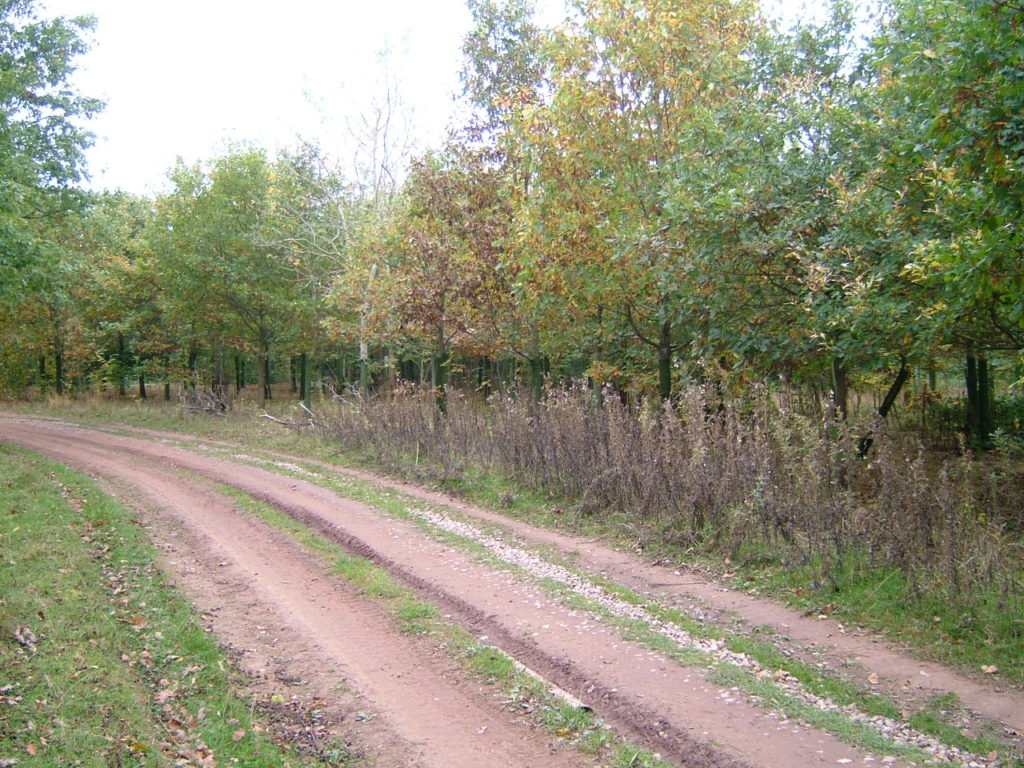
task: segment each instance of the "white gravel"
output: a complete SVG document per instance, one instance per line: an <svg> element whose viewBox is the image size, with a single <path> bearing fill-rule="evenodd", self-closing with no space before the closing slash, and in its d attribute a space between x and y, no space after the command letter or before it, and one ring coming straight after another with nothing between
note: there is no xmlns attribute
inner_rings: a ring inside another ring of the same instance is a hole
<svg viewBox="0 0 1024 768"><path fill-rule="evenodd" d="M654 631L672 640L681 649L698 651L708 655L718 663L731 664L747 670L763 681L769 681L793 698L821 710L839 713L850 720L868 726L883 736L902 744L919 748L935 758L965 768L993 767L997 763L946 744L931 736L918 732L907 723L865 713L853 705L840 705L805 689L800 681L785 671L767 669L749 655L730 650L725 640L698 638L676 625L656 617L643 607L624 601L583 577L561 566L551 563L532 553L499 540L468 524L429 510L407 508L408 512L443 530L468 538L482 545L502 561L521 568L535 577L551 579L564 584L577 593L593 601L614 615L642 621Z"/></svg>

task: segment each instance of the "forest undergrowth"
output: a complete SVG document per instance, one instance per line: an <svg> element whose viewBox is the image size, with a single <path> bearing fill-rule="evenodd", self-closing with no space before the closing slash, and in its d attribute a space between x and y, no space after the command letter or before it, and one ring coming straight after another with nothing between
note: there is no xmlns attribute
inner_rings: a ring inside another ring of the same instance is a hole
<svg viewBox="0 0 1024 768"><path fill-rule="evenodd" d="M810 612L844 614L848 622L892 631L946 661L988 670L1007 659L1001 670L1024 681L1024 673L1010 669L1024 652L1024 470L1012 446L982 454L928 450L912 431L888 429L884 423L838 422L824 406L815 416L788 410L769 394L725 404L713 402L700 387L669 403L631 406L609 397L598 406L592 392L578 388L550 392L540 403L525 395L497 397L485 404L472 395L452 393L442 418L428 392L346 400L318 409L318 430L332 445L394 471L476 496L488 485L496 505L514 511L526 497L548 501L548 514L569 527L610 532L651 556L683 562L717 562L743 586L783 596ZM871 448L861 456L867 435Z"/></svg>

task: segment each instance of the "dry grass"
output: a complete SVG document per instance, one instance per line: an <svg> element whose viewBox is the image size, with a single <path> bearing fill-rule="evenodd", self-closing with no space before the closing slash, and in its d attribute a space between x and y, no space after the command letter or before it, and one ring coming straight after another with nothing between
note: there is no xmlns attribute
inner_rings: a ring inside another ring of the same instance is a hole
<svg viewBox="0 0 1024 768"><path fill-rule="evenodd" d="M911 435L888 433L876 425L872 453L864 460L857 455L857 437L861 434L820 414L813 416L787 411L768 395L726 405L713 403L696 387L671 404L629 407L612 398L597 407L591 393L574 389L551 392L541 404L525 396L497 398L486 404L466 394L452 394L446 418L437 415L430 393L414 392L343 402L320 409L322 432L345 450L369 453L376 462L396 467L414 464L433 472L435 480L456 482L469 470L501 474L530 489L572 500L577 515L609 517L643 545L668 544L678 549L716 552L736 560L769 557L783 564L813 565L822 583L833 582L855 562L860 568L897 567L905 576L911 592L967 601L994 589L1009 598L1021 596L1021 547L1020 474L1012 461L995 455L978 462L969 455L930 456Z"/></svg>

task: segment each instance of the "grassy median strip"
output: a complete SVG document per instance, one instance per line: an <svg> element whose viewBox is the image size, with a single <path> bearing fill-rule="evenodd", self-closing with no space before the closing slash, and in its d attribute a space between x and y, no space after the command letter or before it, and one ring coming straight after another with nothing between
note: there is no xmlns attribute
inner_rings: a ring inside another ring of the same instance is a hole
<svg viewBox="0 0 1024 768"><path fill-rule="evenodd" d="M327 763L276 742L266 723L253 715L253 702L240 696L243 679L197 620L190 605L168 586L155 565L155 552L130 514L88 480L30 452L0 444L0 764L20 766L178 766L319 766Z"/></svg>
<svg viewBox="0 0 1024 768"><path fill-rule="evenodd" d="M376 602L392 619L400 631L431 636L476 676L495 686L511 711L533 714L537 721L551 732L588 753L601 755L610 761L609 768L670 768L658 756L623 741L599 721L593 713L563 700L545 683L529 674L499 648L480 641L460 627L444 619L432 604L418 599L412 592L396 582L386 570L372 564L368 559L353 555L340 546L327 541L277 508L230 487L222 486L221 491L232 497L240 510L270 524L331 564L334 572L364 596Z"/></svg>

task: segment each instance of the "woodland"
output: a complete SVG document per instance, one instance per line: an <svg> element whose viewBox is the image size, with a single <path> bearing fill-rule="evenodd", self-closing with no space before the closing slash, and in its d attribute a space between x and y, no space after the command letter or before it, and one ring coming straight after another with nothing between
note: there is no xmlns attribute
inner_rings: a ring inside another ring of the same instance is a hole
<svg viewBox="0 0 1024 768"><path fill-rule="evenodd" d="M784 27L769 22L751 0L573 0L567 20L551 29L537 25L529 0L467 0L474 24L465 40L460 115L443 146L409 156L391 89L353 127L357 161L342 163L308 142L290 148L243 146L169 170L167 191L153 197L82 191L88 118L103 105L68 88L67 79L87 45L90 19L38 19L31 0L17 0L0 9L0 391L10 398L110 397L172 400L227 411L236 399L301 398L311 410L343 402L327 432L394 462L431 456L449 480L471 461L494 462L523 482L576 499L583 514L610 508L630 514L636 538L715 546L737 558L769 540L834 583L850 562L897 564L916 594L933 587L958 598L994 585L993 605L1020 598L1020 461L1024 430L1024 7L1015 0L889 0L872 7L836 0L823 17Z"/></svg>

